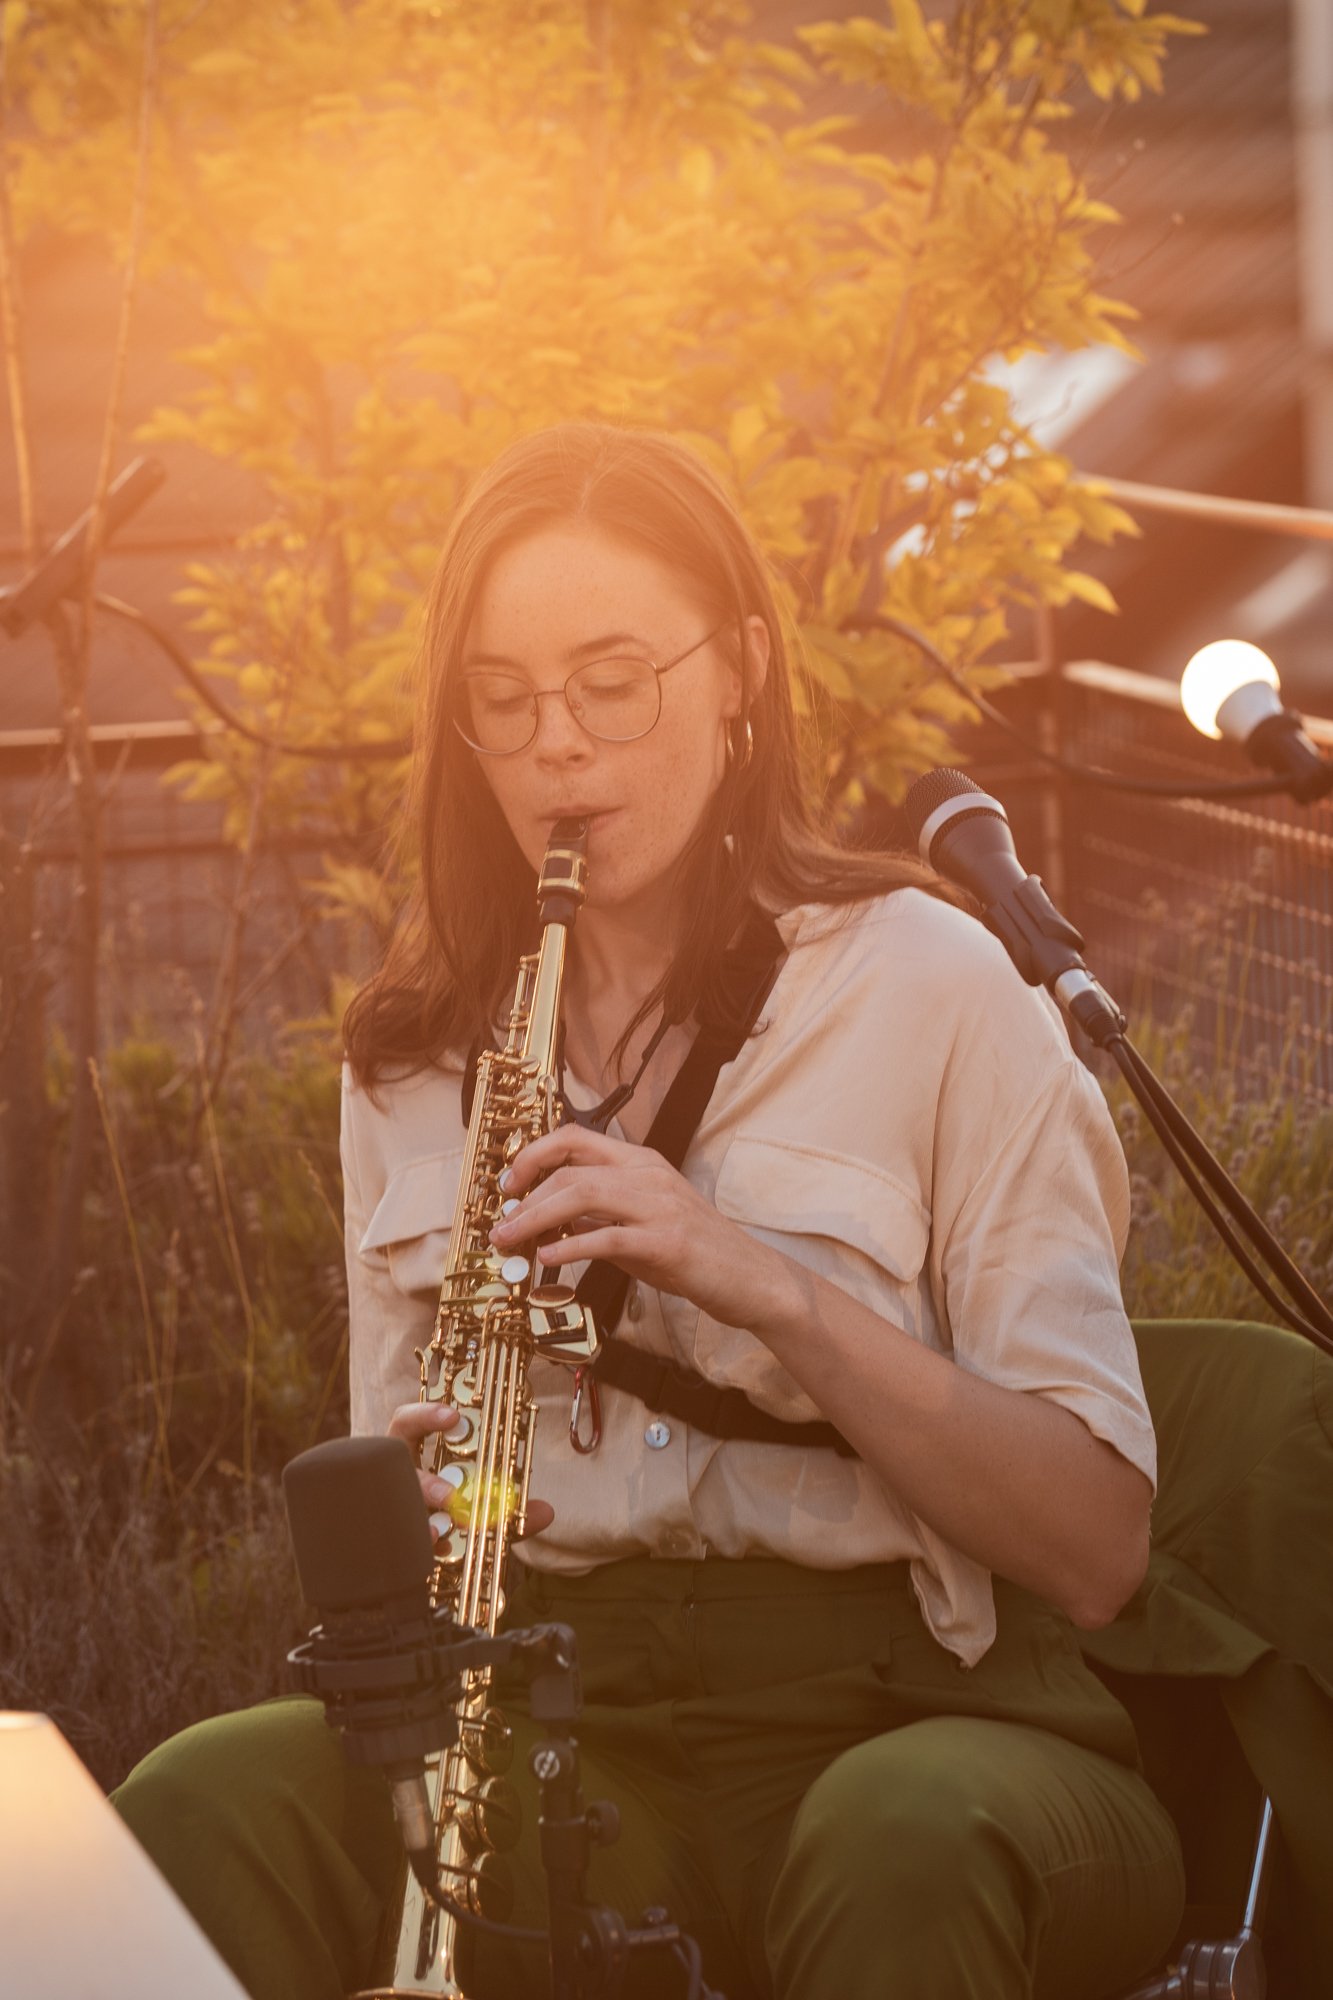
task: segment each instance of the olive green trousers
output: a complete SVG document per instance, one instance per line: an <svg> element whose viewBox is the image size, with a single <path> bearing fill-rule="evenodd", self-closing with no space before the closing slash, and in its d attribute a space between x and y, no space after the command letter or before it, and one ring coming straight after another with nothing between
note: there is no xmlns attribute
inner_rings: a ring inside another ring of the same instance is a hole
<svg viewBox="0 0 1333 2000"><path fill-rule="evenodd" d="M620 1809L620 1840L593 1855L588 1892L635 1922L646 1907L662 1904L702 1945L706 1980L733 2000L1092 2000L1122 1991L1166 1954L1184 1893L1176 1830L1140 1775L1128 1716L1084 1665L1068 1623L1028 1595L998 1583L999 1639L976 1667L965 1671L925 1631L904 1564L826 1573L753 1558L695 1564L635 1559L571 1580L523 1572L510 1614L515 1623L562 1619L578 1632L586 1708L577 1730L585 1799L611 1798ZM153 1752L115 1795L119 1810L256 2000L334 2000L364 1979L398 1848L380 1774L347 1765L317 1703L296 1696L198 1725ZM526 1754L539 1732L506 1694L519 1745L513 1774L526 1795L524 1836L516 1854L516 1921L541 1925L545 1904ZM475 1966L477 2000L534 2000L549 1989L542 1951L484 1941ZM682 1968L655 1951L630 1966L628 2000L683 1995Z"/></svg>

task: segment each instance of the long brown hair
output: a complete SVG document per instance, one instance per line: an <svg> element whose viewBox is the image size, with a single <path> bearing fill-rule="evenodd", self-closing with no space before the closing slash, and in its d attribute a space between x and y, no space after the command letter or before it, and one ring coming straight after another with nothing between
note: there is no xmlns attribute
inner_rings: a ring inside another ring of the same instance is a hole
<svg viewBox="0 0 1333 2000"><path fill-rule="evenodd" d="M476 482L452 521L428 602L423 638L415 755L405 831L419 843L420 883L381 968L353 999L344 1023L346 1051L357 1079L371 1086L388 1071L412 1073L467 1047L488 1028L532 938L535 881L469 748L451 725L451 694L466 633L487 568L500 551L545 528L570 521L593 526L666 562L721 633L742 673L742 710L734 728L737 744L752 730L752 755L731 760L679 870L681 937L673 962L637 1019L660 1007L675 1021L704 1009L720 958L752 902L776 912L807 902L845 905L909 885L953 898L934 873L906 854L871 854L842 847L817 830L800 769L787 644L765 561L722 485L693 453L668 436L588 421L550 427L511 444ZM768 629L771 661L760 688L752 685L745 621L757 613Z"/></svg>

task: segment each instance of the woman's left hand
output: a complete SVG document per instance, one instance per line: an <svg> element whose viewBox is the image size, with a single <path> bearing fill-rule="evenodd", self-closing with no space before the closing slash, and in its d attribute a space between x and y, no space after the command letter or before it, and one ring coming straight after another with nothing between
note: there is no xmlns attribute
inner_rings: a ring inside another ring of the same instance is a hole
<svg viewBox="0 0 1333 2000"><path fill-rule="evenodd" d="M768 1310L766 1302L789 1274L788 1261L720 1214L657 1152L570 1124L562 1126L525 1147L511 1163L502 1191L522 1204L492 1231L492 1242L506 1252L535 1253L540 1265L555 1266L584 1259L605 1258L649 1286L690 1300L713 1318L729 1325L762 1327Z"/></svg>

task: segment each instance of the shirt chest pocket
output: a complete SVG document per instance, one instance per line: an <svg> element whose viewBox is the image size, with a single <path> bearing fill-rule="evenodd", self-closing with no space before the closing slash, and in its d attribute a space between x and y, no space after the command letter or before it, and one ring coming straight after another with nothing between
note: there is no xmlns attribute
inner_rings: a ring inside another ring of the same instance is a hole
<svg viewBox="0 0 1333 2000"><path fill-rule="evenodd" d="M776 1139L741 1134L733 1142L723 1160L713 1197L718 1211L764 1237L802 1239L800 1244L782 1245L800 1260L822 1268L829 1258L842 1265L863 1260L898 1284L914 1282L923 1265L929 1240L929 1215L923 1204L900 1181L863 1159ZM816 1255L815 1239L828 1247Z"/></svg>
<svg viewBox="0 0 1333 2000"><path fill-rule="evenodd" d="M866 1160L770 1138L742 1134L733 1141L722 1162L713 1198L719 1213L743 1225L747 1231L833 1283L864 1304L921 1337L934 1317L922 1299L920 1281L929 1243L929 1213L907 1188ZM770 1407L799 1391L761 1343L748 1333L700 1315L695 1337L695 1362L712 1377L744 1388Z"/></svg>
<svg viewBox="0 0 1333 2000"><path fill-rule="evenodd" d="M463 1155L462 1147L402 1163L391 1175L358 1246L358 1253L365 1262L386 1268L396 1288L406 1294L437 1293L444 1275Z"/></svg>

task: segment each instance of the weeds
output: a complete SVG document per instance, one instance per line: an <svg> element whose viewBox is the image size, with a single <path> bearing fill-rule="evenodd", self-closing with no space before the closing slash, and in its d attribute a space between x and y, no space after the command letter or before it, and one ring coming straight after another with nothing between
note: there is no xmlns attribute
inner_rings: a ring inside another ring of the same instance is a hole
<svg viewBox="0 0 1333 2000"><path fill-rule="evenodd" d="M283 1462L321 1437L346 1431L346 1310L339 1212L336 1070L321 1055L234 1064L218 1100L196 1119L190 1078L168 1046L145 1036L122 1044L95 1079L103 1136L86 1205L84 1261L70 1303L70 1336L59 1416L36 1432L10 1397L0 1408L0 1706L45 1708L101 1781L113 1785L152 1744L189 1721L281 1691L284 1652L298 1634L300 1612L277 1480Z"/></svg>
<svg viewBox="0 0 1333 2000"><path fill-rule="evenodd" d="M1185 973L1195 973L1206 1002L1180 1005L1166 1025L1150 1017L1151 975L1148 971L1133 1014L1135 1042L1202 1137L1314 1287L1325 1298L1333 1297L1333 1114L1317 1085L1318 1065L1331 1040L1328 1016L1310 1022L1300 999L1293 999L1268 1045L1259 1044L1247 996L1258 954L1252 920L1237 940L1222 921L1201 960L1198 952L1207 935L1201 924L1187 942ZM1102 1076L1130 1169L1132 1228L1121 1278L1131 1316L1272 1319L1272 1311L1254 1292L1179 1178L1118 1070Z"/></svg>

